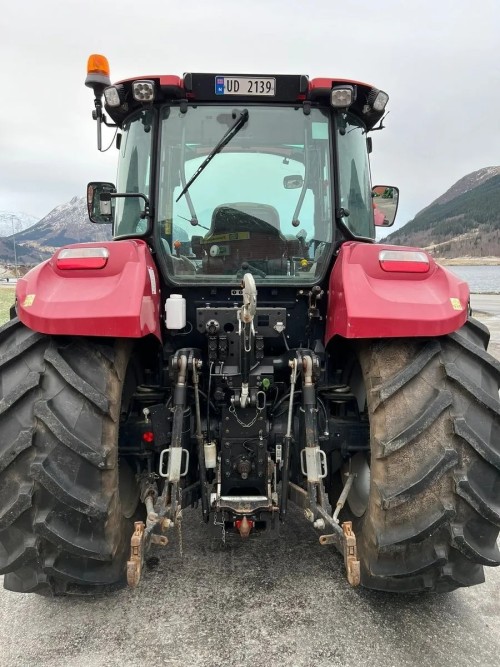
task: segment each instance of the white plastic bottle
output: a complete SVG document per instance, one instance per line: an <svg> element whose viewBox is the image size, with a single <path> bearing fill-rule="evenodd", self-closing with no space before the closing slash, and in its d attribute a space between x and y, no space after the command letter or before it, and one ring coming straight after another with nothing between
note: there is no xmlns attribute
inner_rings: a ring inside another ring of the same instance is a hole
<svg viewBox="0 0 500 667"><path fill-rule="evenodd" d="M167 298L165 306L166 320L166 325L167 329L176 330L183 329L186 325L186 300L181 294L171 294L169 298Z"/></svg>

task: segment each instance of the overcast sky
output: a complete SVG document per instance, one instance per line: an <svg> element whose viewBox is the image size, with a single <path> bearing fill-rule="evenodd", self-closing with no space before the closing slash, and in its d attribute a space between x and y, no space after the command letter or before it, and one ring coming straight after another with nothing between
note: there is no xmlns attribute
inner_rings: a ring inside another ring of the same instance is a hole
<svg viewBox="0 0 500 667"><path fill-rule="evenodd" d="M500 165L500 0L266 0L239 1L235 0L116 0L84 1L72 0L26 0L2 3L0 41L0 210L25 212L42 217L55 206L83 193L88 180L115 180L116 150L101 155L96 151L95 124L91 119L93 95L84 85L87 55L100 52L109 58L112 80L147 74L179 74L187 71L289 73L350 78L370 83L390 94L386 130L373 134L372 174L374 182L398 185L402 191L398 223L402 225L464 175L481 167ZM113 137L109 129L104 140Z"/></svg>

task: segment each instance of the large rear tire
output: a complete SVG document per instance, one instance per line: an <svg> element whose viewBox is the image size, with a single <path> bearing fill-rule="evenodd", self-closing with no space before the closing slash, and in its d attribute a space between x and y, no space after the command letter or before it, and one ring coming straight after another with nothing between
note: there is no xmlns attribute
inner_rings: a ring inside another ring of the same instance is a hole
<svg viewBox="0 0 500 667"><path fill-rule="evenodd" d="M496 542L500 525L500 363L486 352L489 336L488 330L476 320L470 320L460 331L440 338L373 341L359 349L359 361L363 374L370 425L370 480L366 511L353 516L361 565L361 582L365 587L393 592L450 591L462 586L470 586L484 581L483 565L500 565L500 553Z"/></svg>
<svg viewBox="0 0 500 667"><path fill-rule="evenodd" d="M42 335L27 329L16 318L0 329L0 573L5 573L4 586L10 591L50 594L93 594L107 591L123 584L137 498L135 478L124 461L119 464L117 445L122 393L130 351L129 345L124 341L103 342L99 339L64 338Z"/></svg>

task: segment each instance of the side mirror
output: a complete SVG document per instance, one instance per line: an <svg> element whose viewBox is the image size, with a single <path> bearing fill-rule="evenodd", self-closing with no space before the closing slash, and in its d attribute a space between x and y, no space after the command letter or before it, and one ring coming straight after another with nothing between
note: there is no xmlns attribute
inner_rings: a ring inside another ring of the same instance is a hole
<svg viewBox="0 0 500 667"><path fill-rule="evenodd" d="M374 218L375 227L389 227L394 224L398 207L399 199L399 189L394 186L377 185L372 187L372 195Z"/></svg>
<svg viewBox="0 0 500 667"><path fill-rule="evenodd" d="M90 182L87 187L87 206L89 218L91 222L99 224L108 224L113 222L114 216L114 199L110 195L116 193L115 184L104 182Z"/></svg>

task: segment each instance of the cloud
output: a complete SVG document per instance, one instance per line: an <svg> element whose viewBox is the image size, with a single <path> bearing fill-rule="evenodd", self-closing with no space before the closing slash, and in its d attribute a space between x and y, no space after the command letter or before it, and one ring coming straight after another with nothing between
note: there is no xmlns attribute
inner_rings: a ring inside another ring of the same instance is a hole
<svg viewBox="0 0 500 667"><path fill-rule="evenodd" d="M387 129L373 135L372 171L375 182L399 184L401 191L400 223L405 222L467 172L500 162L498 36L500 3L463 0L422 0L417 3L323 0L255 0L251 3L162 0L149 2L147 8L133 1L88 3L79 1L27 0L2 7L0 57L9 66L2 71L2 101L0 109L0 208L44 215L49 209L76 194L83 193L87 180L114 180L116 151L100 156L95 149L95 125L91 119L92 92L83 86L87 56L94 51L106 54L110 61L113 79L153 73L181 74L185 71L220 71L304 73L314 76L337 76L368 81L390 93Z"/></svg>

